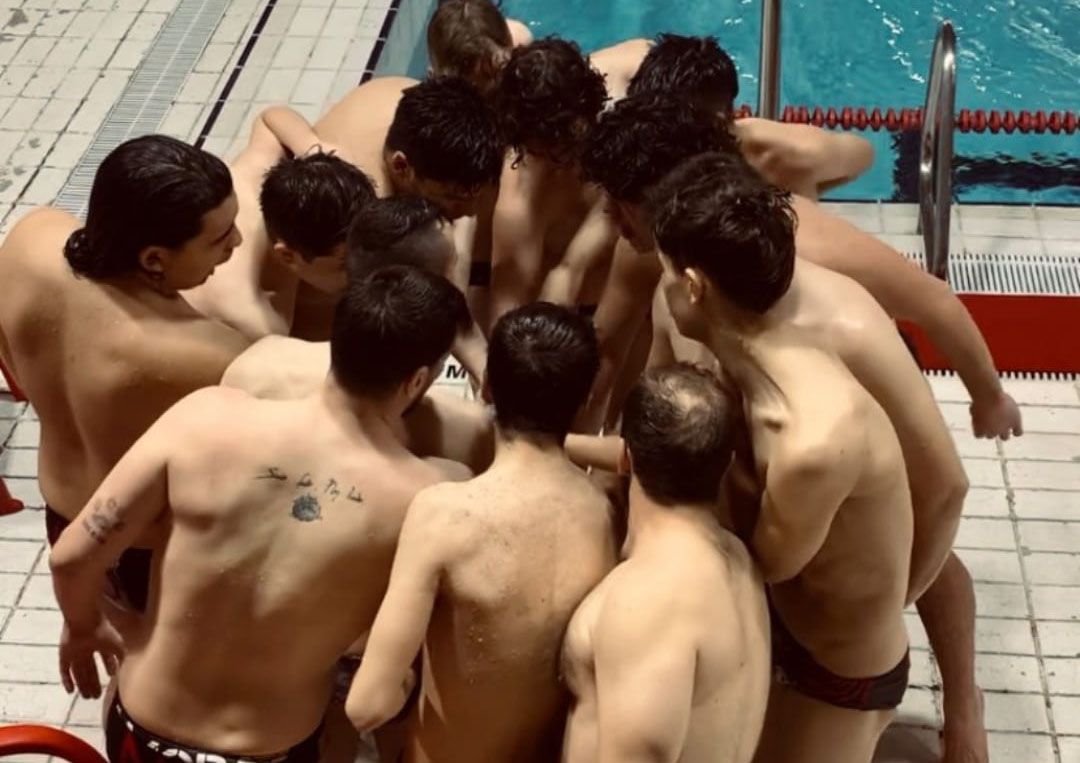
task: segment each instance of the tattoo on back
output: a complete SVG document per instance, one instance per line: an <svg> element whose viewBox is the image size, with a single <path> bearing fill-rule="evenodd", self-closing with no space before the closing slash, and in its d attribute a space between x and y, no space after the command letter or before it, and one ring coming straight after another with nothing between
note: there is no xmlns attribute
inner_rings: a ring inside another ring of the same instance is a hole
<svg viewBox="0 0 1080 763"><path fill-rule="evenodd" d="M94 504L89 517L85 517L82 521L82 526L93 539L99 544L104 544L112 534L121 530L125 527L125 522L119 518L120 506L113 498L108 498L103 502L99 498Z"/></svg>
<svg viewBox="0 0 1080 763"><path fill-rule="evenodd" d="M335 502L343 495L349 502L364 503L364 498L355 485L349 485L347 489L334 477L328 477L324 480L318 479L310 472L305 472L293 483L294 487L305 490L302 494L294 498L291 508L291 515L300 522L311 522L322 518L322 502ZM255 480L269 480L283 484L288 483L291 478L281 467L269 466L255 476ZM317 483L322 486L321 495L317 495L320 491Z"/></svg>
<svg viewBox="0 0 1080 763"><path fill-rule="evenodd" d="M293 503L292 508L292 516L299 521L304 522L309 522L321 519L321 508L317 498L309 493L296 497Z"/></svg>

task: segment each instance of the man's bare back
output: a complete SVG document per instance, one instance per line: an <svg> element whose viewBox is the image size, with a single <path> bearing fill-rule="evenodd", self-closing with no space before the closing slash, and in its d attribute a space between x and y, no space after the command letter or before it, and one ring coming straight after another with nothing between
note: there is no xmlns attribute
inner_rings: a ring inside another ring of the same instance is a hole
<svg viewBox="0 0 1080 763"><path fill-rule="evenodd" d="M160 598L132 640L118 682L124 705L136 722L145 718L155 732L179 740L213 740L216 750L261 753L284 750L316 729L326 708L338 659L370 626L383 593L405 509L417 489L445 478L445 474L409 454L381 421L350 421L313 399L293 402L257 401L240 392L218 388L200 393L174 409L154 434L168 441L185 443L183 452L169 454L167 473L171 514L170 530L161 538Z"/></svg>
<svg viewBox="0 0 1080 763"><path fill-rule="evenodd" d="M614 759L619 747L606 748L607 758L597 747L601 724L628 723L636 728L610 731L612 740L655 729L658 738L682 737L671 745L680 750L679 763L750 763L764 720L769 681L769 619L761 577L744 545L716 524L711 535L678 527L652 547L623 561L584 601L569 625L563 649L564 674L575 699L568 722L563 757L564 763L592 763ZM682 717L687 698L691 697L686 731L665 728L665 712L641 714L634 707L664 708ZM612 708L598 706L598 670L603 670L603 702L617 705ZM690 685L662 679L690 674ZM678 669L688 660L689 670Z"/></svg>
<svg viewBox="0 0 1080 763"><path fill-rule="evenodd" d="M384 197L393 193L393 186L384 158L384 143L403 91L416 84L416 80L404 77L377 77L353 89L314 124L314 131L318 137L341 149L345 157L366 173L373 181L377 196Z"/></svg>
<svg viewBox="0 0 1080 763"><path fill-rule="evenodd" d="M62 254L66 239L81 225L73 216L59 210L39 209L24 217L9 234L0 252L0 281L22 285L6 292L0 308L0 353L37 410L42 423L39 477L43 496L52 508L70 521L127 449L169 406L194 389L217 383L228 364L247 344L232 330L200 315L181 297L166 297L147 289L75 277Z"/></svg>
<svg viewBox="0 0 1080 763"><path fill-rule="evenodd" d="M559 645L574 609L615 561L609 503L584 474L568 463L549 464L532 462L490 471L461 486L438 486L421 496L430 522L428 532L436 532L445 544L444 593L436 603L426 641L422 697L410 721L411 743L406 761L552 761L557 754L566 699L559 683Z"/></svg>

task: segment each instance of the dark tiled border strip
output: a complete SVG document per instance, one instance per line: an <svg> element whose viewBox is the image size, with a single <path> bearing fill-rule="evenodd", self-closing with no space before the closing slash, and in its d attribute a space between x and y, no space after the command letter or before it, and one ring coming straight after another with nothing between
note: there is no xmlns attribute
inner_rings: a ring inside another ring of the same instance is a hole
<svg viewBox="0 0 1080 763"><path fill-rule="evenodd" d="M369 81L374 75L391 30L403 0L392 0L386 16L378 34L378 38L373 48L366 65L359 84Z"/></svg>
<svg viewBox="0 0 1080 763"><path fill-rule="evenodd" d="M182 0L165 22L123 91L105 118L93 140L56 198L55 205L79 217L84 215L95 173L100 163L111 150L128 139L155 132L225 13L229 0Z"/></svg>
<svg viewBox="0 0 1080 763"><path fill-rule="evenodd" d="M241 73L272 13L278 0L268 0L245 46L221 92L215 102L198 136L194 142L195 146L201 148L207 139L230 95Z"/></svg>

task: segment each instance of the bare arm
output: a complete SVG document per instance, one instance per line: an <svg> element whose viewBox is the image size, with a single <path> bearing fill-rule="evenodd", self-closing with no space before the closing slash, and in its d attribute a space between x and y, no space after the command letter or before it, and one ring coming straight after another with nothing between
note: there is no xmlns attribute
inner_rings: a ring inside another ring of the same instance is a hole
<svg viewBox="0 0 1080 763"><path fill-rule="evenodd" d="M500 199L495 208L493 228L492 268L490 292L490 325L487 333L502 315L511 310L532 301L542 286L544 261L542 233L536 227L528 210L519 199L506 200Z"/></svg>
<svg viewBox="0 0 1080 763"><path fill-rule="evenodd" d="M477 402L462 399L434 389L428 392L416 407L405 416L404 421L409 450L419 457L439 457L465 464L475 473L482 473L491 463L494 456L494 426L491 413L485 406Z"/></svg>
<svg viewBox="0 0 1080 763"><path fill-rule="evenodd" d="M646 368L658 368L676 363L676 358L671 333L676 330L662 290L658 287L655 291L652 306L652 316L653 336Z"/></svg>
<svg viewBox="0 0 1080 763"><path fill-rule="evenodd" d="M978 327L965 307L946 282L934 277L881 242L871 238L872 244L853 252L841 247L828 250L819 263L854 279L870 292L892 318L911 322L921 328L958 373L972 398L972 419L974 434L979 437L1007 437L1022 434L1022 423L1019 408L1002 387L989 349Z"/></svg>
<svg viewBox="0 0 1080 763"><path fill-rule="evenodd" d="M576 434L569 434L566 439L564 447L568 458L579 467L600 469L616 473L620 471L619 464L624 445L623 439L618 436L599 436Z"/></svg>
<svg viewBox="0 0 1080 763"><path fill-rule="evenodd" d="M616 245L611 270L594 319L600 349L601 363L586 410L580 421L585 431L597 431L604 422L611 393L623 368L634 340L648 318L651 296L655 290L660 268L656 255L637 253L625 239L619 239Z"/></svg>
<svg viewBox="0 0 1080 763"><path fill-rule="evenodd" d="M746 157L764 177L777 186L816 199L819 193L853 180L867 170L873 164L874 154L872 145L862 137L843 132L836 132L809 125L794 125L759 119L748 119L737 122L736 132L742 143Z"/></svg>
<svg viewBox="0 0 1080 763"><path fill-rule="evenodd" d="M475 319L465 334L459 334L455 339L452 349L452 354L478 385L482 383L486 366L487 354L487 341Z"/></svg>
<svg viewBox="0 0 1080 763"><path fill-rule="evenodd" d="M65 689L70 692L77 686L83 697L98 697L101 690L94 654L101 651L110 674L120 653L119 639L108 623L104 621L99 608L106 572L167 509L167 468L169 444L177 434L177 415L167 411L124 455L105 479L73 522L60 536L50 555L53 585L65 624L60 651L60 672ZM176 407L184 410L188 407L182 402Z"/></svg>
<svg viewBox="0 0 1080 763"><path fill-rule="evenodd" d="M603 204L597 203L593 207L567 247L561 261L546 275L540 295L541 300L565 306L576 305L587 273L610 252L617 238L617 233L608 214L604 211Z"/></svg>
<svg viewBox="0 0 1080 763"><path fill-rule="evenodd" d="M272 106L260 113L259 119L284 148L297 157L319 148L326 153L333 152L347 161L353 161L340 147L328 143L320 138L306 118L287 106Z"/></svg>
<svg viewBox="0 0 1080 763"><path fill-rule="evenodd" d="M386 595L377 614L360 667L351 685L346 702L346 714L360 732L377 728L399 713L408 699L414 680L412 665L423 644L438 592L443 561L439 549L445 547L444 528L436 518L446 508L429 502L427 490L414 499L403 526Z"/></svg>
<svg viewBox="0 0 1080 763"><path fill-rule="evenodd" d="M832 437L824 438L815 446L791 453L777 453L769 465L759 519L753 533L752 547L761 566L766 582L773 584L784 582L797 576L823 546L836 513L855 485L856 473L852 458L843 452L851 453L854 446L840 430Z"/></svg>
<svg viewBox="0 0 1080 763"><path fill-rule="evenodd" d="M633 598L612 595L606 603L595 632L595 664L598 705L598 762L603 763L674 763L679 760L690 725L697 649L679 618L654 602L643 602L636 592Z"/></svg>

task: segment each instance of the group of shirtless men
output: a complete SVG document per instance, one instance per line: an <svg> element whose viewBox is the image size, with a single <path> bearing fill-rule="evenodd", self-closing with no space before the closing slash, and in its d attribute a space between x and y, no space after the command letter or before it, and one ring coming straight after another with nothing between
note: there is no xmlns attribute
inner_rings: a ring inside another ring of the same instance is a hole
<svg viewBox="0 0 1080 763"><path fill-rule="evenodd" d="M739 85L733 63L712 38L633 40L587 56L560 38L530 41L487 0L448 0L428 29L432 76L424 82L379 77L356 88L313 126L284 106L265 110L233 165L164 135L119 145L98 168L85 225L58 209L33 210L13 228L0 251L0 356L41 416L40 473L56 594L65 619L59 665L66 689L101 697L109 758L130 763L350 760L371 729L384 761L626 761L867 763L906 690L910 659L902 609L915 602L943 673L945 761L987 761L981 697L974 678L974 592L968 572L951 551L968 481L931 391L893 321L916 323L954 365L971 394L977 436L1020 435L1019 409L1002 389L984 340L954 293L892 249L817 205L817 193L861 174L873 155L860 137L730 115ZM490 406L429 390L453 353ZM115 679L103 692L98 663Z"/></svg>

